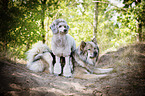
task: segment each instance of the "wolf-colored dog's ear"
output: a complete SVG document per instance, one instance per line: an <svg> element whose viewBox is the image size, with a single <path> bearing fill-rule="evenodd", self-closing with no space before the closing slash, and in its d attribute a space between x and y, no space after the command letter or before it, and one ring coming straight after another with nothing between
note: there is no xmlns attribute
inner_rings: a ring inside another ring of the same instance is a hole
<svg viewBox="0 0 145 96"><path fill-rule="evenodd" d="M82 41L81 40L80 49L82 51L83 51L85 46L86 46L86 42Z"/></svg>
<svg viewBox="0 0 145 96"><path fill-rule="evenodd" d="M50 28L55 35L58 31L56 25L57 24L54 24L50 25Z"/></svg>
<svg viewBox="0 0 145 96"><path fill-rule="evenodd" d="M96 45L97 43L97 42L96 38L93 38L91 41L95 43Z"/></svg>

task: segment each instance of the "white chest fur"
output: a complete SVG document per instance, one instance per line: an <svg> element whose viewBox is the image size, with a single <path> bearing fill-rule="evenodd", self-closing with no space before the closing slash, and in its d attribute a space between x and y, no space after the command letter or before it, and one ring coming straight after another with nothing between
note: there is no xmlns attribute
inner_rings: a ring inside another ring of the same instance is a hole
<svg viewBox="0 0 145 96"><path fill-rule="evenodd" d="M70 55L73 50L75 50L75 45L76 47L74 39L73 40L73 36L72 38L69 34L64 35L56 34L57 35L53 35L52 40L52 50L53 54L60 57L60 56L64 56L65 57Z"/></svg>

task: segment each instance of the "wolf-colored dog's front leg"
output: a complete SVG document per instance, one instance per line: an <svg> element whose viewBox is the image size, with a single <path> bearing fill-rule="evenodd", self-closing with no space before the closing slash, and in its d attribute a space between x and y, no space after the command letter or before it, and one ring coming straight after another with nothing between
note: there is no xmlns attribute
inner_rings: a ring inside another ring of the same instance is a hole
<svg viewBox="0 0 145 96"><path fill-rule="evenodd" d="M54 66L54 74L57 75L61 74L61 68L60 57L57 57L56 55L56 62Z"/></svg>
<svg viewBox="0 0 145 96"><path fill-rule="evenodd" d="M63 76L68 77L72 77L71 69L70 62L70 57L68 56L69 57L65 57L65 65L63 69Z"/></svg>

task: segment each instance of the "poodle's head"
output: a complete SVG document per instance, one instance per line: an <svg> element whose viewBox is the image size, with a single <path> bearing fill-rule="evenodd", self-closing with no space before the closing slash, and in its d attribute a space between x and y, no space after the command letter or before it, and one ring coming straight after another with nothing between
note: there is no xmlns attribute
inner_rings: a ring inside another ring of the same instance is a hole
<svg viewBox="0 0 145 96"><path fill-rule="evenodd" d="M52 29L53 34L59 34L57 33L62 34L67 34L69 29L69 26L68 26L66 21L62 19L57 19L55 20L54 20L50 26L51 31Z"/></svg>

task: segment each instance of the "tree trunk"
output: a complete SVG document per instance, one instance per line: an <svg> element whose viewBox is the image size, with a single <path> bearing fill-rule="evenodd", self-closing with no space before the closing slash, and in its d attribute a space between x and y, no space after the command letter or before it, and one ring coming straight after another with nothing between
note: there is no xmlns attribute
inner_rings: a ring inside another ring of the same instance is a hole
<svg viewBox="0 0 145 96"><path fill-rule="evenodd" d="M142 40L142 22L138 24L138 30L139 42L143 41Z"/></svg>
<svg viewBox="0 0 145 96"><path fill-rule="evenodd" d="M42 38L42 40L44 44L46 40L45 39L44 26L44 20L42 20L42 25L41 23L42 27L42 32L43 30L42 35L43 40Z"/></svg>
<svg viewBox="0 0 145 96"><path fill-rule="evenodd" d="M45 41L46 39L45 44L49 45L48 44L49 42L48 41L48 23L49 17L47 15L46 20L46 22L47 20L45 29L46 33L46 36Z"/></svg>
<svg viewBox="0 0 145 96"><path fill-rule="evenodd" d="M143 6L142 19L142 39L143 37L142 41L145 41L145 3Z"/></svg>
<svg viewBox="0 0 145 96"><path fill-rule="evenodd" d="M6 21L4 20L5 22L4 22L4 26L3 23L1 23L3 25L0 27L1 29L0 29L1 32L0 33L1 36L0 36L0 40L4 43L2 43L3 44L3 50L5 50L6 51L8 48L7 45L9 41L9 38L8 37L9 37L9 33L8 33L9 28L8 25L9 23L6 23ZM11 16L8 16L9 9L8 9L8 3L9 3L9 0L2 0L0 2L2 4L1 9L2 9L1 12L6 15L7 18ZM1 21L3 18L1 18ZM7 16L8 16L8 17Z"/></svg>
<svg viewBox="0 0 145 96"><path fill-rule="evenodd" d="M42 37L43 39L42 40L44 44L46 40L45 39L45 34L44 30L45 32L44 26L45 14L46 2L48 0L43 0L45 1L41 0L42 4L41 6L42 10L42 14L40 15L42 15L41 19L42 31Z"/></svg>
<svg viewBox="0 0 145 96"><path fill-rule="evenodd" d="M143 10L138 17L138 20L137 21L139 22L138 27L138 36L139 42L140 42L144 41L144 37L145 35L143 30L145 26L145 5L143 5Z"/></svg>
<svg viewBox="0 0 145 96"><path fill-rule="evenodd" d="M93 28L94 26L93 34L93 38L96 38L97 31L98 19L98 2L95 2L94 13L94 21Z"/></svg>

